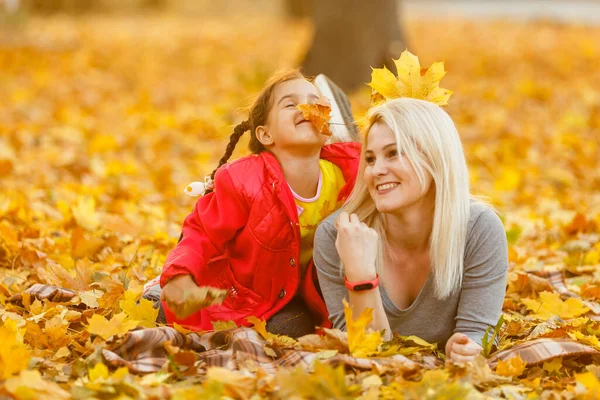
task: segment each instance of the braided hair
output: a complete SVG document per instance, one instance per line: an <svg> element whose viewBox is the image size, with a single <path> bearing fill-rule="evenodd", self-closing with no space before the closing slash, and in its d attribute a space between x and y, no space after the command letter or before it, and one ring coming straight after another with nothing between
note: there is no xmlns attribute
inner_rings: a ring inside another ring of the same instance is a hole
<svg viewBox="0 0 600 400"><path fill-rule="evenodd" d="M210 176L213 181L214 177L218 169L228 161L241 137L245 132L251 129L250 121L243 121L234 128L234 131L231 136L225 152L219 161L218 165L213 171Z"/></svg>
<svg viewBox="0 0 600 400"><path fill-rule="evenodd" d="M247 131L251 131L251 136L249 144L249 148L252 153L257 154L267 149L264 146L258 139L256 135L256 128L267 123L268 116L273 104L273 96L275 88L278 84L288 81L298 79L308 79L297 69L288 69L277 72L273 75L266 84L249 110L249 118L236 126L230 138L224 154L219 161L217 166L210 176L213 180L218 169L222 166L227 163L242 135ZM206 193L208 193L213 190L207 190Z"/></svg>

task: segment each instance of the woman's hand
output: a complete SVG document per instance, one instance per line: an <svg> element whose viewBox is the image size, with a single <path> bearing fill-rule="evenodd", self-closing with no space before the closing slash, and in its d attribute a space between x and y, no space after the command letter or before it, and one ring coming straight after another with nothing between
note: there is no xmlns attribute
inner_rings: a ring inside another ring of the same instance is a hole
<svg viewBox="0 0 600 400"><path fill-rule="evenodd" d="M484 348L472 340L467 335L460 333L454 333L446 343L445 352L447 361L460 362L472 362L480 353Z"/></svg>
<svg viewBox="0 0 600 400"><path fill-rule="evenodd" d="M175 314L178 318L183 319L196 312L205 306L206 293L197 286L191 275L180 275L172 279L163 287L161 295L161 300L165 301L167 305Z"/></svg>
<svg viewBox="0 0 600 400"><path fill-rule="evenodd" d="M378 235L376 231L365 224L360 222L357 215L343 212L339 215L338 224L338 233L335 245L341 260L344 266L347 279L352 282L375 279L376 275L375 263L378 249Z"/></svg>

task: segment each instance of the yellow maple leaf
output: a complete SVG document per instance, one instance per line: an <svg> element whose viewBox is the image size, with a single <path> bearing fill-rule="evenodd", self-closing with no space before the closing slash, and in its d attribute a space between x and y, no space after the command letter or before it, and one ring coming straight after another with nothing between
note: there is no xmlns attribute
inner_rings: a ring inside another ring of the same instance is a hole
<svg viewBox="0 0 600 400"><path fill-rule="evenodd" d="M109 377L109 372L108 367L104 364L100 362L93 367L88 369L88 374L90 381L94 382L100 380L105 380Z"/></svg>
<svg viewBox="0 0 600 400"><path fill-rule="evenodd" d="M372 320L373 309L369 308L362 312L356 320L353 320L352 309L344 298L344 312L348 337L348 343L351 354L356 357L367 357L377 355L379 347L383 342L380 331L377 331L368 333L367 330L368 325Z"/></svg>
<svg viewBox="0 0 600 400"><path fill-rule="evenodd" d="M398 346L395 346L395 349L398 354L405 355L409 355L418 352L423 352L424 350L428 350L433 352L437 351L437 343L430 343L414 335L409 336L399 336L402 341L402 345ZM411 342L418 346L411 346L407 345ZM392 346L391 351L395 350Z"/></svg>
<svg viewBox="0 0 600 400"><path fill-rule="evenodd" d="M375 68L372 70L371 81L368 85L372 88L376 95L371 98L378 99L380 95L385 100L403 97L409 97L429 101L438 105L446 105L452 93L450 90L444 89L439 87L439 83L446 73L443 62L436 62L427 68L421 68L418 57L406 50L401 55L399 59L393 60L396 66L398 73L397 77L388 69L384 66L383 68Z"/></svg>
<svg viewBox="0 0 600 400"><path fill-rule="evenodd" d="M586 254L586 255L583 262L585 265L596 265L600 263L600 251L598 250L593 250Z"/></svg>
<svg viewBox="0 0 600 400"><path fill-rule="evenodd" d="M459 399L480 399L483 397L472 384L458 380L451 379L450 375L445 371L439 369L426 371L419 382L406 381L401 383L396 381L389 385L381 387L381 398L390 399L405 399L409 400L422 399L450 400Z"/></svg>
<svg viewBox="0 0 600 400"><path fill-rule="evenodd" d="M290 337L283 335L279 335L271 333L266 330L266 321L257 318L253 316L247 318L247 321L253 324L256 331L268 342L272 344L276 344L284 346L292 346L296 344L296 340Z"/></svg>
<svg viewBox="0 0 600 400"><path fill-rule="evenodd" d="M25 370L20 372L20 376L9 379L4 382L4 386L8 392L13 394L18 399L54 400L69 399L71 398L70 393L64 390L57 384L43 379L39 371L35 370Z"/></svg>
<svg viewBox="0 0 600 400"><path fill-rule="evenodd" d="M90 382L103 382L108 380L115 381L119 381L123 379L129 372L127 367L120 367L113 373L111 375L107 366L101 362L97 363L93 367L88 369L88 375Z"/></svg>
<svg viewBox="0 0 600 400"><path fill-rule="evenodd" d="M546 320L556 316L565 319L569 319L578 317L588 312L589 308L580 300L576 298L570 298L565 301L562 301L558 293L544 291L544 292L539 293L539 301L531 299L523 299L522 302L526 305L529 310L533 311L533 315L541 319Z"/></svg>
<svg viewBox="0 0 600 400"><path fill-rule="evenodd" d="M110 321L98 314L94 314L88 321L88 326L87 330L91 333L100 336L106 340L110 339L113 335L122 335L138 326L139 322L134 320L129 320L124 312L122 312L114 316Z"/></svg>
<svg viewBox="0 0 600 400"><path fill-rule="evenodd" d="M543 370L544 370L550 373L557 372L560 370L563 364L563 360L562 357L558 357L548 361L544 362L543 366Z"/></svg>
<svg viewBox="0 0 600 400"><path fill-rule="evenodd" d="M586 335L583 333L579 331L575 331L571 332L567 332L568 336L575 340L579 341L581 343L585 344L590 345L598 349L600 349L600 339L596 336L590 335Z"/></svg>
<svg viewBox="0 0 600 400"><path fill-rule="evenodd" d="M511 377L512 376L520 376L525 369L527 364L517 355L517 356L509 359L505 361L499 359L496 369L496 373L501 376Z"/></svg>
<svg viewBox="0 0 600 400"><path fill-rule="evenodd" d="M79 226L89 231L95 231L99 227L100 223L99 217L96 213L96 203L94 197L90 197L78 196L77 204L71 207L71 210L76 221Z"/></svg>
<svg viewBox="0 0 600 400"><path fill-rule="evenodd" d="M79 297L81 301L85 305L90 308L97 308L99 307L98 303L98 299L104 295L103 291L96 289L91 290L79 292Z"/></svg>
<svg viewBox="0 0 600 400"><path fill-rule="evenodd" d="M593 372L589 372L585 372L587 373L575 374L575 379L578 384L582 385L585 389L585 393L578 393L577 399L588 399L593 400L600 398L600 381Z"/></svg>
<svg viewBox="0 0 600 400"><path fill-rule="evenodd" d="M122 311L124 311L128 318L132 320L139 321L139 325L149 328L156 327L156 319L160 310L154 307L154 302L150 300L142 298L138 305L136 300L130 299L120 300L119 305Z"/></svg>
<svg viewBox="0 0 600 400"><path fill-rule="evenodd" d="M226 321L211 321L212 326L214 331L221 331L225 330L234 329L238 327L238 326L234 321L230 320Z"/></svg>
<svg viewBox="0 0 600 400"><path fill-rule="evenodd" d="M17 373L27 368L29 362L31 358L31 353L23 342L23 337L19 334L16 321L11 319L7 319L0 328L0 380L8 378Z"/></svg>

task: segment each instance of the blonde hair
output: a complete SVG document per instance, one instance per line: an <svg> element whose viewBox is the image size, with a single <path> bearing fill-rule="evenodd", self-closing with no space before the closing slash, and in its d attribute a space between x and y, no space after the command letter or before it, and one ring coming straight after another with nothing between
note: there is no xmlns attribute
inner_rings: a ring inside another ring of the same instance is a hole
<svg viewBox="0 0 600 400"><path fill-rule="evenodd" d="M425 192L426 172L432 176L435 187L435 204L433 225L430 237L430 253L435 295L440 299L448 297L461 287L464 265L464 255L468 223L470 214L470 194L468 172L461 142L452 119L444 110L431 102L409 98L401 98L392 100L370 109L366 116L368 120L356 184L344 207L345 211L357 214L360 220L377 231L381 240L376 264L378 272L382 276L383 252L388 245L386 235L384 215L378 211L364 182L365 158L369 130L376 123L385 123L394 133L399 153L403 152L414 169L421 186Z"/></svg>

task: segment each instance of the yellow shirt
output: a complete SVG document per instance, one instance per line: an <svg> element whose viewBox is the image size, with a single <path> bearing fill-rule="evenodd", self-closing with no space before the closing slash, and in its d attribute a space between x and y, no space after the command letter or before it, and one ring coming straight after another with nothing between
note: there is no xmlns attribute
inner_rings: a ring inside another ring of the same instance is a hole
<svg viewBox="0 0 600 400"><path fill-rule="evenodd" d="M341 169L331 162L324 160L319 160L320 174L317 192L314 198L309 199L303 198L292 191L298 210L301 239L300 254L300 261L303 275L313 254L313 242L316 229L319 223L341 206L338 202L338 195L345 183Z"/></svg>

